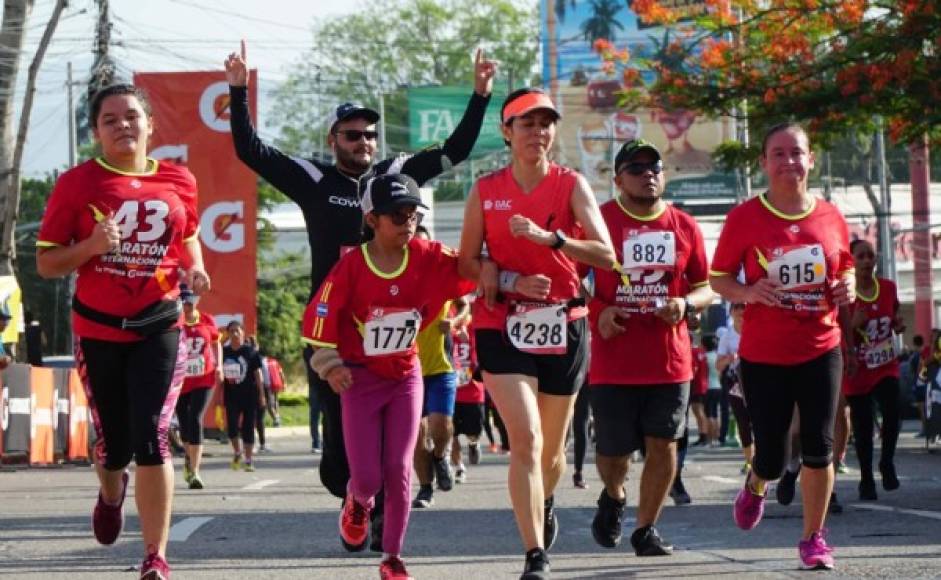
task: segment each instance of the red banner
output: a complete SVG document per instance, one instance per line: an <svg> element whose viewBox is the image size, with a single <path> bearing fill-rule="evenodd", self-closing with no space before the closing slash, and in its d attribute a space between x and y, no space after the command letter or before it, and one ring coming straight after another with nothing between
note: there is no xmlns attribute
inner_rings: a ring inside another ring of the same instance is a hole
<svg viewBox="0 0 941 580"><path fill-rule="evenodd" d="M248 334L256 332L256 227L257 191L255 174L237 159L230 134L228 86L222 72L183 72L179 73L135 73L134 83L146 91L152 104L155 129L151 141L151 156L187 166L197 179L199 191L200 236L205 264L212 281L212 291L200 302L200 308L214 315L218 324L223 326L232 319L242 320ZM249 102L255 118L257 74L251 70Z"/></svg>

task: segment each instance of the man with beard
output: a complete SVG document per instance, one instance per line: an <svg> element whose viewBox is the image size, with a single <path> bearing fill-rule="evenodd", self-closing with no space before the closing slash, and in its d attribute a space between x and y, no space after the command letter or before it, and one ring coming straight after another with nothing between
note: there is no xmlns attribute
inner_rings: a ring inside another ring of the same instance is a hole
<svg viewBox="0 0 941 580"><path fill-rule="evenodd" d="M341 248L360 244L363 215L359 206L362 190L371 177L388 173L405 173L421 185L467 158L476 142L490 97L496 68L494 62L485 59L481 50L477 51L474 72L474 90L463 117L447 140L440 146L428 148L414 155L401 155L374 163L378 136L376 128L379 113L354 103L343 103L336 108L330 121L327 142L333 152L335 164L329 165L317 160L290 156L263 142L253 128L249 114L247 94L248 69L244 40L239 54L231 53L225 62L226 78L230 86L232 135L238 158L296 203L302 210L307 228L311 253L311 293L317 289L339 258ZM349 471L342 434L339 396L308 367L309 395L318 397L324 413L323 455L320 465L321 482L337 498L345 498ZM304 354L304 361L310 360L311 350L308 346ZM317 426L311 423L312 434Z"/></svg>
<svg viewBox="0 0 941 580"><path fill-rule="evenodd" d="M646 448L636 520L631 544L637 556L671 555L673 547L661 537L655 526L663 503L676 474L676 440L684 434L690 382L693 376L692 352L687 324L688 315L708 305L714 297L708 283L707 259L702 234L693 218L662 200L665 181L661 154L651 143L636 139L625 144L615 158L615 180L620 195L600 207L617 254L618 272L596 269L596 293L589 307L592 334L590 380L592 411L595 419L597 467L604 485L598 500L598 509L591 527L594 539L603 547L614 548L621 540L621 525L626 502L624 484L633 451Z"/></svg>

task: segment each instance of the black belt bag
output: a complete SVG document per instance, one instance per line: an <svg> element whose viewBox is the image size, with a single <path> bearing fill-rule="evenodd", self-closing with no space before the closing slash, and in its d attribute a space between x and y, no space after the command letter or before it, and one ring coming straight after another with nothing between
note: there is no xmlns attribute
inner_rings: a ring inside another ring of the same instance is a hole
<svg viewBox="0 0 941 580"><path fill-rule="evenodd" d="M180 300L160 300L149 305L132 316L128 317L122 317L113 315L96 310L86 305L74 295L72 309L78 314L87 319L103 325L122 330L133 332L141 336L149 336L171 328L179 319L182 312L182 306Z"/></svg>

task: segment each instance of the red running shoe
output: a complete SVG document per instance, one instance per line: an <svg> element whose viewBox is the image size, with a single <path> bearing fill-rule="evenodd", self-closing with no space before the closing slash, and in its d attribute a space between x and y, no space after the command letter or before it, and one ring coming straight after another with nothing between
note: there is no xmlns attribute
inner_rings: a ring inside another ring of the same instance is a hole
<svg viewBox="0 0 941 580"><path fill-rule="evenodd" d="M381 580L415 580L408 573L404 563L398 556L391 556L380 564L380 576Z"/></svg>
<svg viewBox="0 0 941 580"><path fill-rule="evenodd" d="M352 496L347 495L340 517L339 526L341 539L345 548L350 551L359 551L365 548L368 539L369 517L370 510L355 500Z"/></svg>
<svg viewBox="0 0 941 580"><path fill-rule="evenodd" d="M141 580L170 580L170 568L167 562L163 557L156 553L152 553L146 557L141 566Z"/></svg>
<svg viewBox="0 0 941 580"><path fill-rule="evenodd" d="M111 545L117 540L123 528L124 518L123 505L129 481L129 475L126 470L122 476L123 489L119 503L113 506L105 503L99 490L98 499L93 511L92 522L93 531L96 539L100 544Z"/></svg>

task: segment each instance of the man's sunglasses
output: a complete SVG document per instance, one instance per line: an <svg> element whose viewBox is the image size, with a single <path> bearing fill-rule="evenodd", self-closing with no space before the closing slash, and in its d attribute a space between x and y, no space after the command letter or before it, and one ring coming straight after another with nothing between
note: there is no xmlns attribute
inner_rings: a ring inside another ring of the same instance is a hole
<svg viewBox="0 0 941 580"><path fill-rule="evenodd" d="M366 140L373 141L377 139L379 135L377 131L367 131L351 129L339 130L335 132L342 135L349 141L354 142L358 141L365 136Z"/></svg>
<svg viewBox="0 0 941 580"><path fill-rule="evenodd" d="M423 214L416 211L409 212L405 211L398 211L394 212L381 214L387 216L394 225L399 226L405 225L407 223L412 222L418 224L422 223Z"/></svg>
<svg viewBox="0 0 941 580"><path fill-rule="evenodd" d="M618 171L618 173L625 171L631 175L636 176L642 175L648 171L652 171L656 175L663 171L663 164L661 160L650 163L632 162L623 164Z"/></svg>

